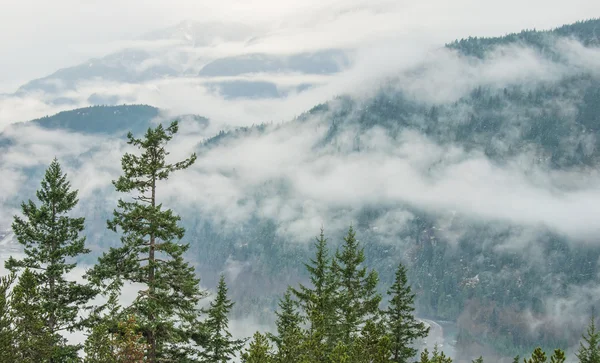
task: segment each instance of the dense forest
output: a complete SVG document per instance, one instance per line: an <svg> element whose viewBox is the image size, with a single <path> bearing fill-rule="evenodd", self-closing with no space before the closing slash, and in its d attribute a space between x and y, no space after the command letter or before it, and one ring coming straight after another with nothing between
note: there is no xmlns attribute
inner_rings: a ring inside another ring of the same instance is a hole
<svg viewBox="0 0 600 363"><path fill-rule="evenodd" d="M128 142L142 152L136 154L126 153L122 158L122 175L112 183L117 191L125 194L128 198L118 200L112 218L107 221L107 229L120 234L121 245L104 252L93 267L86 272L83 281L76 281L68 274L76 268L76 258L90 252L81 233L85 227L85 217L74 217L72 211L78 202L78 191L73 189L58 160L54 159L46 171L36 194L37 201L27 200L22 203L22 216L15 216L12 229L26 256L20 259L11 257L4 264L11 274L0 277L0 358L2 362L84 362L95 363L118 362L229 362L240 354L242 362L305 362L358 363L409 362L420 351L420 362L451 363L451 359L435 347L431 355L420 344L430 328L414 317L414 294L408 282L406 268L401 264L396 267L393 282L387 289L385 302L377 288L380 283L377 271L367 268L364 249L351 225L339 248L331 252L323 228L313 245L314 257L304 264L310 283L290 286L280 299L275 314L276 332L256 332L248 344L248 339L234 339L228 329L229 316L235 303L230 299L224 275L220 277L215 297L206 308L199 308L199 302L207 296L194 269L184 257L190 243L181 244L186 232L179 224L181 217L163 206L156 197L160 184L175 172L190 167L196 160L196 154L175 163L166 163L166 145L179 130L176 120L165 128L161 125L149 129L141 139L128 134ZM580 362L596 362L600 353L600 332L595 331L595 318L593 314L577 355ZM65 331L86 334L85 344L73 344L61 335ZM542 363L547 361L546 353L539 347L523 363ZM123 289L137 290L132 302L123 306L120 299ZM566 362L565 351L556 348L549 359L553 363ZM97 296L105 297L100 305L92 302ZM483 363L481 356L473 362Z"/></svg>

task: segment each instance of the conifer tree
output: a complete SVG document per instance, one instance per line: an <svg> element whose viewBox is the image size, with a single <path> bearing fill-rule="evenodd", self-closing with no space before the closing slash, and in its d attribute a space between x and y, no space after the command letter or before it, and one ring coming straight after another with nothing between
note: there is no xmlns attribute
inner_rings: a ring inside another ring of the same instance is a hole
<svg viewBox="0 0 600 363"><path fill-rule="evenodd" d="M555 349L552 356L551 357L551 363L564 363L566 360L565 352L563 350L559 349Z"/></svg>
<svg viewBox="0 0 600 363"><path fill-rule="evenodd" d="M53 358L57 362L71 361L76 355L75 349L69 352L62 351L58 359L55 347L65 339L60 336L51 334L44 318L44 314L42 297L39 291L37 276L27 268L26 268L20 276L18 282L14 288L12 294L11 304L12 318L14 325L14 339L17 356L16 362L27 363L50 362Z"/></svg>
<svg viewBox="0 0 600 363"><path fill-rule="evenodd" d="M600 332L597 331L595 325L595 311L593 308L590 320L586 333L586 335L582 335L583 342L580 342L580 347L576 355L580 363L600 363Z"/></svg>
<svg viewBox="0 0 600 363"><path fill-rule="evenodd" d="M15 335L13 329L13 319L11 313L10 292L9 290L16 278L16 274L11 274L0 277L0 362L15 362L17 357L15 347Z"/></svg>
<svg viewBox="0 0 600 363"><path fill-rule="evenodd" d="M391 350L392 347L390 338L385 334L385 326L378 324L371 320L368 320L361 329L361 335L354 341L352 349L352 363L389 363Z"/></svg>
<svg viewBox="0 0 600 363"><path fill-rule="evenodd" d="M230 361L240 350L243 346L246 340L244 339L232 339L232 336L228 329L228 316L234 304L227 296L227 288L224 276L221 275L218 285L216 298L210 305L206 312L208 316L203 325L204 330L208 335L208 339L201 355L204 362L217 363L225 363Z"/></svg>
<svg viewBox="0 0 600 363"><path fill-rule="evenodd" d="M310 276L311 288L300 284L298 289L291 288L291 292L295 295L301 308L304 312L309 324L308 333L309 339L313 344L315 349L322 353L332 350L335 343L334 331L333 331L336 318L336 290L338 286L338 282L334 273L331 259L327 247L327 240L324 235L324 231L322 227L320 234L314 245L316 249L315 258L310 260L310 264L304 264Z"/></svg>
<svg viewBox="0 0 600 363"><path fill-rule="evenodd" d="M121 160L123 174L113 184L118 192L135 194L132 201L119 200L112 220L108 220L108 228L116 233L119 227L122 232L120 247L112 248L100 257L97 264L89 273L90 279L104 288L120 290L124 282L140 284L145 287L139 291L131 306L125 308L127 314L133 313L148 344L146 356L148 362L153 363L170 359L184 361L194 354L190 349L190 339L197 315L196 304L207 294L199 289L199 281L193 268L184 259L183 255L189 249L189 245L176 242L184 237L185 230L177 224L181 219L169 209L164 209L159 200L158 185L174 172L188 168L197 160L195 154L184 160L170 164L165 160L169 153L164 147L178 131L178 124L175 120L165 129L161 124L155 128L149 128L142 139L134 138L130 132L127 136L129 144L141 149L141 155L126 153Z"/></svg>
<svg viewBox="0 0 600 363"><path fill-rule="evenodd" d="M547 359L546 353L540 348L542 347L537 347L533 352L530 358L528 359L524 359L524 363L545 363Z"/></svg>
<svg viewBox="0 0 600 363"><path fill-rule="evenodd" d="M419 338L424 338L428 335L429 329L423 323L416 320L413 314L414 310L414 302L415 294L411 293L411 288L408 284L405 267L400 263L395 274L395 279L393 284L387 293L390 297L389 306L384 312L385 321L387 328L387 332L391 338L392 350L391 361L399 363L406 362L416 354L417 350L412 347L412 343Z"/></svg>
<svg viewBox="0 0 600 363"><path fill-rule="evenodd" d="M359 331L361 326L369 320L377 320L379 316L379 307L382 297L376 291L378 280L378 273L373 270L368 272L366 267L362 266L365 260L364 250L356 239L354 229L350 226L341 251L337 251L335 256L336 262L334 266L336 274L339 279L338 313L340 338L347 346L351 345L352 341Z"/></svg>
<svg viewBox="0 0 600 363"><path fill-rule="evenodd" d="M352 358L349 352L349 348L342 341L338 341L334 347L331 353L328 358L325 362L330 363L352 363ZM310 361L313 362L315 361Z"/></svg>
<svg viewBox="0 0 600 363"><path fill-rule="evenodd" d="M69 214L78 202L78 190L71 190L71 186L59 163L55 157L46 171L40 188L36 193L39 204L30 200L21 204L22 217L15 216L12 228L18 242L24 246L25 257L20 260L10 257L5 263L6 268L14 273L27 268L32 276L27 276L39 287L38 291L39 307L43 313L43 323L55 342L65 345L55 347L50 362L62 362L64 358L70 356L82 347L69 345L59 336L62 331L74 331L80 327L78 314L80 308L96 295L96 291L89 286L66 280L67 274L75 268L76 264L68 261L90 252L85 246L85 237L79 235L84 229L84 217L70 218Z"/></svg>
<svg viewBox="0 0 600 363"><path fill-rule="evenodd" d="M269 338L274 342L277 349L274 360L279 363L295 363L300 362L304 353L303 344L303 334L301 326L303 320L299 313L295 307L296 303L291 296L291 291L289 288L279 303L279 311L276 312L276 319L277 335L269 334Z"/></svg>
<svg viewBox="0 0 600 363"><path fill-rule="evenodd" d="M254 335L252 340L249 345L247 349L242 355L242 363L272 363L273 359L270 345L268 340L266 336L257 331Z"/></svg>
<svg viewBox="0 0 600 363"><path fill-rule="evenodd" d="M436 344L433 349L431 358L429 357L429 353L427 349L425 349L421 352L420 359L419 363L452 363L452 359L451 358L446 356L444 352L439 350L438 345Z"/></svg>

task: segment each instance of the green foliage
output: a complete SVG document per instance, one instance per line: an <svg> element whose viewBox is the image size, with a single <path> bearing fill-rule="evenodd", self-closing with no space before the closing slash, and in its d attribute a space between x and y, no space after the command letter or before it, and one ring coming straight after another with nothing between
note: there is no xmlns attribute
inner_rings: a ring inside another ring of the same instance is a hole
<svg viewBox="0 0 600 363"><path fill-rule="evenodd" d="M595 316L595 312L592 308L592 312L589 324L585 335L582 335L583 342L580 342L580 347L576 355L580 363L596 363L600 362L600 333L596 329L595 322L596 318Z"/></svg>
<svg viewBox="0 0 600 363"><path fill-rule="evenodd" d="M305 355L304 336L301 326L303 320L300 314L295 307L297 302L292 299L291 289L288 289L284 295L283 299L279 303L279 309L276 313L277 318L275 323L277 328L277 334L268 334L268 337L275 343L276 353L273 360L278 363L296 363L301 362L302 356Z"/></svg>
<svg viewBox="0 0 600 363"><path fill-rule="evenodd" d="M96 291L90 286L67 280L67 274L75 268L75 262L68 263L68 259L74 259L89 252L85 245L85 238L79 235L84 229L84 217L76 218L70 217L69 212L78 204L77 191L73 191L58 161L54 159L47 170L36 195L40 204L38 205L31 200L21 205L23 217L15 216L12 228L18 242L24 246L25 258L17 260L11 256L5 263L7 269L15 273L24 269L28 270L27 278L20 293L35 291L24 287L36 284L35 297L21 296L22 301L35 301L40 311L40 318L48 334L53 337L55 344L52 361L62 361L63 357L69 357L82 347L64 344L58 334L63 331L74 331L80 327L78 315L79 309L96 295Z"/></svg>
<svg viewBox="0 0 600 363"><path fill-rule="evenodd" d="M452 359L451 358L446 356L443 351L440 351L436 343L432 352L432 356L430 358L428 349L425 349L421 352L420 359L419 363L452 363Z"/></svg>
<svg viewBox="0 0 600 363"><path fill-rule="evenodd" d="M314 259L310 259L310 264L305 264L312 287L307 287L302 284L297 288L291 288L290 290L296 297L299 305L304 312L308 325L308 339L310 340L312 347L311 351L318 355L327 355L332 348L336 338L335 325L337 318L336 306L338 306L338 300L337 290L339 286L339 277L336 273L327 248L327 240L324 235L324 231L322 228L320 234L314 245L316 250Z"/></svg>
<svg viewBox="0 0 600 363"><path fill-rule="evenodd" d="M101 256L89 275L93 282L109 290L119 291L124 281L144 285L131 305L125 308L125 314L135 314L140 329L148 344L146 355L149 362L153 363L160 360L185 360L195 353L189 347L197 315L196 303L207 294L199 289L199 280L195 274L194 268L184 261L184 254L189 248L189 244L176 243L184 236L185 229L177 225L181 218L168 209L164 210L157 200L158 183L168 178L172 172L187 168L196 161L195 153L185 160L170 164L166 162L167 153L165 146L178 131L178 124L175 120L166 130L162 125L148 129L143 139L134 138L132 134L128 133L128 143L142 150L141 156L127 153L122 157L123 175L113 182L117 191L124 193L136 192L133 203L119 199L112 221L108 220L108 228L116 232L119 227L123 233L120 247L112 248Z"/></svg>
<svg viewBox="0 0 600 363"><path fill-rule="evenodd" d="M16 274L12 274L0 277L0 362L16 362L17 353L15 347L15 334L13 330L13 318L11 310L11 294L9 290L16 278Z"/></svg>
<svg viewBox="0 0 600 363"><path fill-rule="evenodd" d="M389 305L387 309L383 312L388 333L391 339L392 351L392 362L406 362L416 354L417 350L411 346L416 339L426 337L430 330L421 322L417 321L413 315L415 294L412 293L406 274L406 268L400 263L396 272L395 281L387 293L390 297Z"/></svg>
<svg viewBox="0 0 600 363"><path fill-rule="evenodd" d="M341 250L336 252L333 269L339 281L337 304L339 322L338 327L341 340L347 345L351 345L362 324L370 320L376 320L379 316L379 305L382 298L377 292L378 276L376 271L367 272L367 267L361 265L365 262L364 249L356 239L354 229L350 227Z"/></svg>
<svg viewBox="0 0 600 363"><path fill-rule="evenodd" d="M28 363L49 362L53 359L59 358L55 362L61 362L65 361L67 357L73 358L73 351L69 352L65 349L59 352L59 348L66 348L62 341L61 337L56 334L52 334L47 325L44 314L42 295L40 292L39 283L37 276L27 268L20 275L17 285L13 289L11 302L12 316L14 327L14 339L18 362Z"/></svg>
<svg viewBox="0 0 600 363"><path fill-rule="evenodd" d="M242 339L234 340L228 329L228 316L234 304L227 296L227 288L223 274L221 275L217 288L217 294L215 300L211 302L210 306L206 311L208 317L203 324L203 331L208 333L207 340L203 346L204 350L201 354L202 362L225 363L231 360L243 346L246 340Z"/></svg>
<svg viewBox="0 0 600 363"><path fill-rule="evenodd" d="M273 356L271 351L271 347L267 337L259 332L256 332L246 351L242 355L242 363L269 363L273 362Z"/></svg>
<svg viewBox="0 0 600 363"><path fill-rule="evenodd" d="M546 353L540 348L542 347L537 347L533 352L531 356L532 357L528 359L524 358L524 363L542 363L546 362L547 358Z"/></svg>

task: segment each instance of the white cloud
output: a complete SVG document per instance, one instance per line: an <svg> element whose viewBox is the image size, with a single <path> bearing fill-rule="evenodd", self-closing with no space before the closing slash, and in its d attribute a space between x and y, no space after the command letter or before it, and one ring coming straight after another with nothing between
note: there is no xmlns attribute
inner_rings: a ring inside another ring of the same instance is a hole
<svg viewBox="0 0 600 363"><path fill-rule="evenodd" d="M269 31L248 49L276 52L336 46L362 46L382 38L394 39L418 36L439 43L471 35L498 35L527 28L548 28L586 18L600 12L600 5L588 0L578 0L569 2L532 0L525 3L515 0L505 2L466 0L448 2L440 0L424 2L401 2L385 0L368 1L362 0L343 1L335 0L322 1L312 0L300 2L288 0L281 1L263 0L248 2L233 0L199 2L190 0L133 0L123 1L111 0L95 3L70 0L59 0L48 3L32 0L6 0L0 15L0 48L6 56L0 59L0 68L3 72L0 90L8 93L17 82L24 83L29 80L104 54L110 49L122 46L140 34L162 27L167 27L186 19L208 22L238 22L256 25ZM41 56L45 62L38 62Z"/></svg>

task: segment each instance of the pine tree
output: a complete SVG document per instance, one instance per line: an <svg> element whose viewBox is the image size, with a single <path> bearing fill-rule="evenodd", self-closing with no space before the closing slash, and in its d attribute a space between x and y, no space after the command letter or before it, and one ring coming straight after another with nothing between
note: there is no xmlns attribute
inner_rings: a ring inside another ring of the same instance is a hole
<svg viewBox="0 0 600 363"><path fill-rule="evenodd" d="M595 325L595 311L593 308L590 320L587 330L586 335L581 335L584 342L580 342L580 347L576 355L580 363L600 363L600 332L597 331Z"/></svg>
<svg viewBox="0 0 600 363"><path fill-rule="evenodd" d="M14 325L14 339L17 356L16 362L25 363L29 363L48 362L52 359L62 362L68 361L75 356L62 353L60 360L56 359L55 347L65 338L51 334L44 318L43 304L38 281L37 276L26 267L19 279L13 290L11 302L12 318Z"/></svg>
<svg viewBox="0 0 600 363"><path fill-rule="evenodd" d="M272 363L273 361L271 347L267 338L267 337L259 332L256 332L253 337L248 348L242 355L242 363Z"/></svg>
<svg viewBox="0 0 600 363"><path fill-rule="evenodd" d="M277 349L274 360L279 363L295 363L300 362L304 354L303 350L303 332L301 326L303 320L298 311L295 309L296 303L291 296L291 289L288 289L279 303L279 311L276 312L276 319L277 335L269 334L269 338L274 342Z"/></svg>
<svg viewBox="0 0 600 363"><path fill-rule="evenodd" d="M43 313L43 322L56 343L65 341L58 336L63 331L72 332L80 327L78 319L79 309L97 294L90 286L66 280L66 275L76 267L75 262L68 263L66 259L73 259L90 252L85 246L85 238L79 235L84 229L84 217L76 218L70 217L69 213L78 203L77 190L71 190L71 186L58 161L54 159L47 170L41 184L41 188L36 193L39 205L30 200L20 206L24 217L15 216L12 228L18 242L24 246L25 257L20 260L10 257L5 263L6 268L12 272L16 272L28 268L38 286L40 308ZM50 362L60 362L82 347L65 344L62 346L56 346Z"/></svg>
<svg viewBox="0 0 600 363"><path fill-rule="evenodd" d="M234 340L228 329L228 316L234 304L227 296L227 288L223 274L221 275L218 285L216 298L210 305L206 312L208 316L204 324L204 330L208 335L208 340L203 352L201 354L204 362L217 363L225 363L231 360L243 346L246 340L242 339Z"/></svg>
<svg viewBox="0 0 600 363"><path fill-rule="evenodd" d="M483 357L481 356L476 359L471 362L473 363L484 363Z"/></svg>
<svg viewBox="0 0 600 363"><path fill-rule="evenodd" d="M389 337L385 332L385 326L381 324L378 324L371 320L368 320L361 329L361 335L355 341L352 348L352 363L390 363L390 358L392 345Z"/></svg>
<svg viewBox="0 0 600 363"><path fill-rule="evenodd" d="M429 353L427 349L425 349L421 352L420 359L419 363L452 363L452 359L449 357L447 357L443 351L439 351L438 345L436 344L433 349L431 358L429 358Z"/></svg>
<svg viewBox="0 0 600 363"><path fill-rule="evenodd" d="M12 274L5 276L0 277L0 362L15 362L17 356L15 348L15 335L13 329L13 317L11 316L10 289L16 278L16 274Z"/></svg>
<svg viewBox="0 0 600 363"><path fill-rule="evenodd" d="M108 221L108 228L116 233L120 227L122 246L111 249L100 257L97 264L89 273L90 279L104 288L120 290L124 281L144 285L131 305L125 309L127 314L134 313L149 347L146 352L147 361L151 363L168 359L182 361L194 354L189 345L197 314L196 304L207 294L199 289L199 280L195 274L194 268L184 261L183 255L189 249L189 245L174 242L184 237L185 230L177 224L181 219L169 209L165 209L158 202L158 184L176 171L188 168L196 161L196 154L184 160L170 165L166 161L167 152L165 146L178 131L178 124L175 120L167 129L160 125L153 129L149 128L142 139L134 138L130 132L127 136L129 144L143 150L141 155L126 153L122 158L123 175L113 182L117 192L128 193L135 192L134 201L128 202L120 199L112 219Z"/></svg>
<svg viewBox="0 0 600 363"><path fill-rule="evenodd" d="M415 294L411 293L411 288L408 284L405 267L400 263L395 275L395 281L387 293L390 297L389 307L383 312L387 328L387 332L390 336L392 345L392 362L406 362L416 354L417 350L411 346L414 341L419 338L424 338L428 335L429 329L423 323L416 320L413 314Z"/></svg>
<svg viewBox="0 0 600 363"><path fill-rule="evenodd" d="M564 363L566 360L565 352L563 350L559 349L555 349L552 356L551 357L551 363Z"/></svg>
<svg viewBox="0 0 600 363"><path fill-rule="evenodd" d="M545 363L547 359L546 353L540 348L542 347L537 347L532 354L531 358L527 359L524 359L524 363Z"/></svg>
<svg viewBox="0 0 600 363"><path fill-rule="evenodd" d="M337 300L340 338L347 346L351 345L352 341L359 331L360 327L368 320L376 320L379 315L379 305L382 298L376 291L378 276L376 271L367 272L367 268L361 266L365 260L364 249L360 247L355 237L355 233L351 225L341 250L336 251L336 257L335 271L339 279L339 295Z"/></svg>
<svg viewBox="0 0 600 363"><path fill-rule="evenodd" d="M327 247L327 240L324 235L324 230L321 228L320 236L316 239L315 246L316 249L315 258L310 260L310 264L304 264L310 276L312 288L300 284L298 289L291 288L291 292L295 295L301 308L304 312L309 324L308 335L313 347L312 351L318 352L318 355L326 354L335 346L334 327L336 318L335 311L337 282Z"/></svg>

